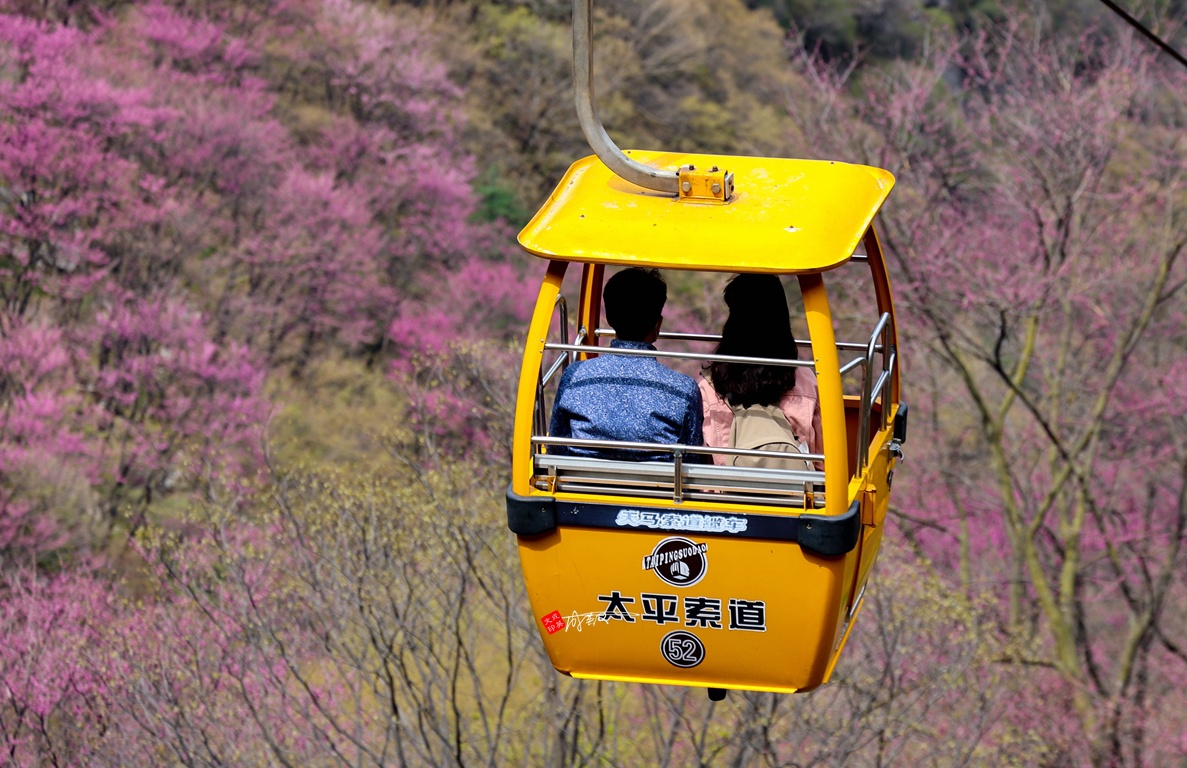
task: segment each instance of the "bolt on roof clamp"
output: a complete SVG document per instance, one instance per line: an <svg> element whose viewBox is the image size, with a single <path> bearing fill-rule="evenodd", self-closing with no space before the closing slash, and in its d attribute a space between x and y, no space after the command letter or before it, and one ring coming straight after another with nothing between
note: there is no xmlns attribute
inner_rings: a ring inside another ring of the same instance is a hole
<svg viewBox="0 0 1187 768"><path fill-rule="evenodd" d="M734 176L732 172L721 170L716 164L706 171L699 170L692 164L680 167L678 174L679 183L678 194L681 200L722 204L730 202L734 192Z"/></svg>

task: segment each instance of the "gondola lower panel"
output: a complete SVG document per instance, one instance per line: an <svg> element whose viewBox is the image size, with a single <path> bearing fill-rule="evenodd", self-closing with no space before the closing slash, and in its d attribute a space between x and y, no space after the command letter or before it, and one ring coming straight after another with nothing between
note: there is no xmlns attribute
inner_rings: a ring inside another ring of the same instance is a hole
<svg viewBox="0 0 1187 768"><path fill-rule="evenodd" d="M560 526L545 535L519 538L519 550L535 620L551 660L558 671L578 677L698 686L790 692L814 687L823 682L845 626L861 546L845 555L821 556L792 542L668 531L626 531Z"/></svg>

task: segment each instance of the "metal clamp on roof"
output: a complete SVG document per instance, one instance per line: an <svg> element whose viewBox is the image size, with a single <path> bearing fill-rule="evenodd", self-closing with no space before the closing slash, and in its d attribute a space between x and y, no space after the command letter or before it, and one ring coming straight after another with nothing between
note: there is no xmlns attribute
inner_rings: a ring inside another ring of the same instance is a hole
<svg viewBox="0 0 1187 768"><path fill-rule="evenodd" d="M729 202L733 195L734 187L734 176L732 172L720 170L715 164L708 171L700 170L690 164L679 168L679 199L684 200L724 204Z"/></svg>

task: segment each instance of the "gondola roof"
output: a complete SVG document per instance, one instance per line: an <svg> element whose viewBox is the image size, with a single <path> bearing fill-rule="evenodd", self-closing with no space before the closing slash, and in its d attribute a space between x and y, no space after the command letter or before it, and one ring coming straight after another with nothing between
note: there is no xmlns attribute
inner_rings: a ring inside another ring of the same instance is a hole
<svg viewBox="0 0 1187 768"><path fill-rule="evenodd" d="M544 205L518 236L522 247L543 258L644 267L795 274L828 271L847 262L894 185L893 174L878 168L839 162L662 152L634 150L626 153L646 165L672 170L689 165L704 169L717 166L734 174L735 192L728 203L681 199L637 186L618 177L593 155L574 162Z"/></svg>

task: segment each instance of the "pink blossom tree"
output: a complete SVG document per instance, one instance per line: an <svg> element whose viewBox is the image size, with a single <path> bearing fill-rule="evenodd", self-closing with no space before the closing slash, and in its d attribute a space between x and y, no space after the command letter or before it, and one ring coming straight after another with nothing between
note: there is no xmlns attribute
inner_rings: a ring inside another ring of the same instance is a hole
<svg viewBox="0 0 1187 768"><path fill-rule="evenodd" d="M863 80L869 99L850 106L841 93L843 79L803 58L802 70L818 88L814 110L796 107L801 126L826 152L887 167L899 177L899 189L883 216L884 238L897 270L915 448L896 490L900 526L926 561L942 568L955 589L996 599L1001 662L1024 669L1052 693L1040 706L1054 717L1050 738L1072 760L1108 765L1157 763L1175 752L1168 735L1181 725L1181 701L1156 678L1185 679L1187 657L1167 627L1182 606L1184 532L1187 527L1187 454L1181 337L1187 219L1181 202L1187 183L1182 111L1166 105L1185 86L1182 74L1161 68L1132 40L1110 45L1087 37L1069 45L1006 25L992 34L938 50L926 61ZM1083 738L1063 739L1066 727L1078 729ZM948 89L955 71L961 85Z"/></svg>
<svg viewBox="0 0 1187 768"><path fill-rule="evenodd" d="M98 350L97 366L82 369L77 377L94 405L94 430L103 438L97 447L97 466L105 470L103 496L111 505L127 501L127 493L142 494L145 505L177 479L170 474L195 470L200 477L215 479L220 472L234 474L236 458L251 457L260 437L258 431L267 414L268 405L261 395L264 374L249 351L233 340L218 346L208 337L202 317L178 303L129 298L98 314L81 334L85 347Z"/></svg>
<svg viewBox="0 0 1187 768"><path fill-rule="evenodd" d="M459 91L432 55L424 23L345 1L320 3L251 3L236 10L215 4L200 12L155 1L129 6L117 17L92 8L86 19L59 9L5 5L0 21L0 207L0 332L9 353L34 356L10 367L0 401L13 445L26 446L34 432L67 437L35 448L90 489L78 503L110 512L198 484L220 464L244 466L268 409L262 396L266 373L297 374L326 353L377 355L388 346L388 328L425 268L502 249L500 228L471 223L470 160L458 149ZM18 521L37 507L28 482L19 479L15 447L0 466L4 503ZM288 107L278 82L294 83L307 99L304 113ZM56 349L42 361L28 342L35 328ZM286 68L295 75L289 82L268 79Z"/></svg>
<svg viewBox="0 0 1187 768"><path fill-rule="evenodd" d="M102 735L111 723L102 669L86 662L87 656L102 640L118 610L111 591L85 577L64 576L49 582L28 577L8 581L5 598L0 604L0 628L6 640L0 652L0 681L3 685L5 706L0 708L0 747L8 764L21 767L42 765L81 766L101 752Z"/></svg>
<svg viewBox="0 0 1187 768"><path fill-rule="evenodd" d="M14 559L22 565L35 565L37 555L60 547L68 541L69 517L50 507L62 497L43 493L48 485L67 486L62 475L70 472L71 459L83 456L83 434L70 423L70 412L82 403L77 393L71 395L69 386L73 381L70 352L62 342L61 330L25 324L11 325L0 339L0 393L4 397L0 418L0 511L0 567L12 567ZM77 478L87 485L88 478Z"/></svg>

